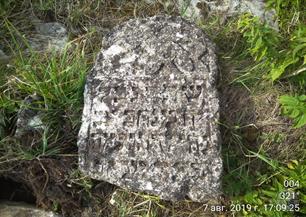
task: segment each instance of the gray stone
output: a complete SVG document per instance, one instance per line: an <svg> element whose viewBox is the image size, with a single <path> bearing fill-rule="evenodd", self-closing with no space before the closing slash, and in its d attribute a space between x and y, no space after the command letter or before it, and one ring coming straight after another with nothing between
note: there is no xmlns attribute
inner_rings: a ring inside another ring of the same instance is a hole
<svg viewBox="0 0 306 217"><path fill-rule="evenodd" d="M222 169L222 161L220 157L220 146L219 131L217 123L219 116L219 107L216 86L217 66L214 46L203 31L198 28L193 24L179 17L156 16L151 18L130 20L118 26L104 39L103 48L99 54L95 64L87 78L84 96L84 107L81 127L78 140L79 152L79 167L86 174L95 179L103 180L125 188L157 195L164 199L178 201L186 196L195 201L204 201L210 198L216 198L220 193L220 177Z"/></svg>
<svg viewBox="0 0 306 217"><path fill-rule="evenodd" d="M32 50L41 52L57 50L55 51L61 51L64 49L68 42L68 34L66 29L65 26L60 23L56 22L43 23L43 22L38 19L34 17L32 19L32 23L34 24L36 32L31 35L27 36L28 40L29 40L29 44Z"/></svg>
<svg viewBox="0 0 306 217"><path fill-rule="evenodd" d="M148 4L152 4L156 3L156 0L146 0L144 1Z"/></svg>
<svg viewBox="0 0 306 217"><path fill-rule="evenodd" d="M205 6L204 9L208 11L208 13L218 13L223 15L223 18L245 13L250 13L255 16L259 17L263 21L267 23L273 28L278 29L278 24L275 18L275 10L267 10L264 0L193 0L189 1L183 0L179 0L176 5L181 12L188 18L195 20L199 20L203 18L203 5Z"/></svg>
<svg viewBox="0 0 306 217"><path fill-rule="evenodd" d="M31 21L35 27L35 31L30 34L26 34L18 40L20 44L23 48L22 53L28 54L33 51L36 52L46 52L59 51L59 52L64 50L68 43L68 34L67 30L63 24L56 22L52 22L44 23L40 20L35 17L31 17ZM0 48L0 64L7 63L16 56L12 54L6 54Z"/></svg>
<svg viewBox="0 0 306 217"><path fill-rule="evenodd" d="M53 212L49 211L45 211L41 209L39 209L33 206L23 203L2 202L1 202L0 205L0 217L60 217L60 215L56 214Z"/></svg>
<svg viewBox="0 0 306 217"><path fill-rule="evenodd" d="M42 121L42 117L43 113L40 110L37 103L38 102L42 100L37 94L34 94L29 96L24 99L23 104L18 112L17 118L18 117L16 125L15 137L24 139L24 136L28 134L29 132L33 132L42 133L44 129L45 130L46 126L44 125Z"/></svg>
<svg viewBox="0 0 306 217"><path fill-rule="evenodd" d="M8 62L10 58L9 56L5 54L3 50L0 49L0 64L4 64Z"/></svg>
<svg viewBox="0 0 306 217"><path fill-rule="evenodd" d="M3 59L7 59L8 57L0 48L0 60Z"/></svg>

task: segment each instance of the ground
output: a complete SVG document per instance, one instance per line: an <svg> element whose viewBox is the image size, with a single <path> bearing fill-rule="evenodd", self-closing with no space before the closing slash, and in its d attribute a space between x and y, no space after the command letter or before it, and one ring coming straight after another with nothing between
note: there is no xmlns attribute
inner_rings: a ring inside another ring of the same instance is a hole
<svg viewBox="0 0 306 217"><path fill-rule="evenodd" d="M294 128L292 120L282 114L279 99L280 95L300 93L306 90L287 80L272 81L266 77L266 68L262 67L247 51L249 49L246 40L237 27L237 16L224 21L216 15L212 15L197 23L217 45L220 69L219 86L221 114L220 125L222 137L222 149L224 165L223 182L224 195L217 201L210 201L205 204L188 201L170 202L161 200L157 197L118 188L110 184L85 177L77 168L77 134L80 126L83 98L83 91L86 73L90 70L101 47L103 35L116 25L130 18L150 16L163 13L179 16L179 11L165 1L156 1L155 5L141 1L67 1L9 0L0 4L0 36L1 40L0 49L11 57L0 61L0 83L2 92L0 105L0 183L12 183L3 192L9 195L0 199L24 200L34 203L39 207L61 213L64 216L156 216L241 216L251 216L253 211L246 210L240 211L233 203L240 205L249 203L253 208L257 205L262 206L269 201L276 204L280 193L287 189L283 182L290 179L300 182L298 186L292 186L292 190L305 195L305 140L305 127ZM45 22L61 22L69 32L69 45L63 53L50 53L40 54L24 52L27 46L24 41L33 33L34 26L31 20L34 16ZM34 107L43 114L41 119L46 125L43 131L29 132L21 138L14 137L18 113L24 104L24 98L34 94L40 95ZM281 209L279 216L293 216L295 212L286 212ZM268 213L262 212L256 216L274 216L273 212ZM299 198L299 206L305 205L305 198ZM18 191L26 192L26 197L18 195Z"/></svg>

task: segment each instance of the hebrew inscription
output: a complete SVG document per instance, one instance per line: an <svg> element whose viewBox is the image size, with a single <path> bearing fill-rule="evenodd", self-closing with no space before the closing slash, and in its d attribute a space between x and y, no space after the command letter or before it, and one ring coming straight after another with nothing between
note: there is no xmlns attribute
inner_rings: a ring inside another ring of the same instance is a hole
<svg viewBox="0 0 306 217"><path fill-rule="evenodd" d="M84 107L81 127L78 140L79 152L79 165L81 170L93 178L106 181L122 187L157 195L164 199L171 200L179 200L188 197L195 201L204 201L210 198L216 198L220 193L220 179L222 168L222 162L220 156L220 147L219 130L217 124L219 116L219 109L216 85L217 67L214 46L203 32L192 24L179 17L156 16L151 18L130 20L116 27L104 40L104 46L97 58L95 65L87 77L84 96Z"/></svg>

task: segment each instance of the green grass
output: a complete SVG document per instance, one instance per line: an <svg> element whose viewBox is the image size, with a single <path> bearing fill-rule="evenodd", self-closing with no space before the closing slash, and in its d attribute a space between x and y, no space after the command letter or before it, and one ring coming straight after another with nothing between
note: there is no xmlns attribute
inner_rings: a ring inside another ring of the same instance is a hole
<svg viewBox="0 0 306 217"><path fill-rule="evenodd" d="M251 156L262 160L270 166L270 176L264 175L260 175L259 179L263 179L256 189L243 196L244 197L238 197L239 204L243 202L254 206L258 205L259 206L258 210L250 212L246 210L243 212L244 216L295 216L294 213L302 214L306 214L306 210L304 206L306 201L306 196L305 192L306 186L306 178L305 174L306 170L305 161L300 161L294 160L287 163L287 165L283 165L278 162L268 158L261 154L252 152Z"/></svg>
<svg viewBox="0 0 306 217"><path fill-rule="evenodd" d="M22 146L17 141L10 139L11 133L2 132L2 137L6 137L1 142L2 158L21 160L31 160L42 157L55 156L61 153L66 149L76 149L75 142L81 115L83 98L83 92L86 74L89 69L89 64L92 59L85 58L84 53L81 47L69 45L62 53L39 54L34 52L27 56L18 55L10 65L11 74L7 75L7 80L5 84L1 86L2 93L0 97L0 101L2 116L2 123L3 128L9 124L7 120L16 121L18 108L39 110L41 115L44 127L43 131L38 133L38 138L35 142L35 146L31 145L31 148ZM24 98L34 94L40 97L40 100L31 105L24 105Z"/></svg>
<svg viewBox="0 0 306 217"><path fill-rule="evenodd" d="M42 99L40 103L46 112L51 112L50 116L54 113L62 112L70 114L70 118L74 116L75 108L80 108L82 104L83 89L85 82L85 75L89 68L87 61L84 57L84 53L78 48L74 49L73 54L68 49L61 54L54 53L50 55L46 55L37 53L33 53L28 57L18 57L11 66L14 70L14 74L8 77L8 81L2 88L5 94L2 95L3 105L7 102L15 102L20 106L25 96L35 94L39 95Z"/></svg>
<svg viewBox="0 0 306 217"><path fill-rule="evenodd" d="M290 14L284 14L285 10L292 12L296 9L296 4L302 1L294 1L295 6L290 5L287 1L282 1L282 7L276 11L283 14L279 16L280 26L280 31L278 32L249 15L241 16L238 20L233 19L220 28L218 17L207 23L203 22L202 26L211 36L219 47L219 57L221 57L221 70L224 74L220 86L221 91L225 86L232 87L221 93L226 94L235 87L239 93L239 87L246 90L254 104L241 103L244 99L238 98L239 94L228 94L226 102L230 105L235 103L243 107L242 111L233 106L226 108L228 113L221 122L221 126L225 129L224 134L223 156L225 171L223 182L224 190L231 200L241 204L252 204L253 207L257 205L262 208L258 210L236 212L236 216L294 216L293 212L279 211L272 212L264 210L264 204L278 204L287 202L279 199L279 194L287 190L283 185L284 179L292 179L299 182L304 183L305 157L305 123L304 119L306 106L302 95L297 95L305 93L305 74L303 74L304 64L303 59L306 53L303 46L304 37L303 30L305 23L305 17L301 16L290 24L285 22L283 16L290 17ZM255 125L259 130L256 141L249 142L250 134L248 132L244 133L242 129L246 123ZM243 110L247 111L251 105L258 116L257 120L244 120ZM300 195L305 194L305 187L303 183L299 189L289 189ZM288 120L279 118L281 114L286 115L293 119L293 125ZM234 118L230 117L232 107L237 114L241 118ZM286 166L286 162L298 162L290 168ZM300 196L300 207L306 206L302 196ZM305 210L300 209L300 214L304 214ZM279 101L283 109L278 109ZM289 161L295 159L302 159L299 161ZM256 154L260 151L266 154ZM270 163L265 166L263 162ZM301 12L295 11L295 15ZM294 127L303 129L292 129ZM295 41L300 41L299 45Z"/></svg>

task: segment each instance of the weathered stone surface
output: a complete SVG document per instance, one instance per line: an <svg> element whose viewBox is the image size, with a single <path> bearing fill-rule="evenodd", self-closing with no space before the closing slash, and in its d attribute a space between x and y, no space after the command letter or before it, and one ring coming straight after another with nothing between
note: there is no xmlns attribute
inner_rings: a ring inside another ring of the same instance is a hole
<svg viewBox="0 0 306 217"><path fill-rule="evenodd" d="M46 127L43 123L42 120L42 112L40 111L39 110L37 102L41 101L41 97L40 97L36 94L32 94L34 95L30 95L24 99L23 104L23 105L18 112L17 118L18 117L16 125L15 137L24 140L24 136L30 133L31 131L31 134L35 132L39 134L41 134Z"/></svg>
<svg viewBox="0 0 306 217"><path fill-rule="evenodd" d="M59 52L64 51L68 44L68 32L66 28L63 24L56 22L52 22L44 23L40 20L35 17L32 17L31 22L35 26L35 31L25 34L21 34L24 36L21 38L17 37L17 42L21 48L21 52L24 54L28 54L34 51L35 52L47 53L55 51ZM11 53L6 53L1 49L2 47L0 43L0 64L6 64L10 62L14 57L15 59L15 54ZM8 48L5 50L9 50Z"/></svg>
<svg viewBox="0 0 306 217"><path fill-rule="evenodd" d="M275 10L266 10L266 5L264 0L192 0L188 1L184 0L177 0L176 7L188 18L195 20L199 20L203 18L203 14L217 13L223 16L223 19L239 14L247 13L251 13L253 15L258 17L269 25L273 28L278 29L278 24L275 18Z"/></svg>
<svg viewBox="0 0 306 217"><path fill-rule="evenodd" d="M8 59L9 58L0 48L0 63L1 63Z"/></svg>
<svg viewBox="0 0 306 217"><path fill-rule="evenodd" d="M60 215L58 215L53 212L49 211L45 211L41 209L39 209L33 206L23 203L2 202L1 202L0 205L0 217L60 217Z"/></svg>
<svg viewBox="0 0 306 217"><path fill-rule="evenodd" d="M61 51L64 49L68 42L68 33L66 28L63 24L56 22L52 22L44 23L40 20L35 17L32 18L32 23L34 24L36 32L31 35L25 37L27 37L28 38L31 49L35 51L46 52L55 50L57 51Z"/></svg>
<svg viewBox="0 0 306 217"><path fill-rule="evenodd" d="M217 123L219 116L219 109L216 85L217 68L216 57L213 45L204 33L194 25L178 17L156 16L151 18L131 20L118 26L105 38L103 48L97 58L95 65L87 78L84 96L85 100L81 127L78 140L79 152L79 166L82 171L93 178L106 181L122 187L158 195L165 199L172 200L184 199L186 195L194 201L203 201L209 198L216 198L220 192L220 176L222 168L222 162L220 157L219 134Z"/></svg>

